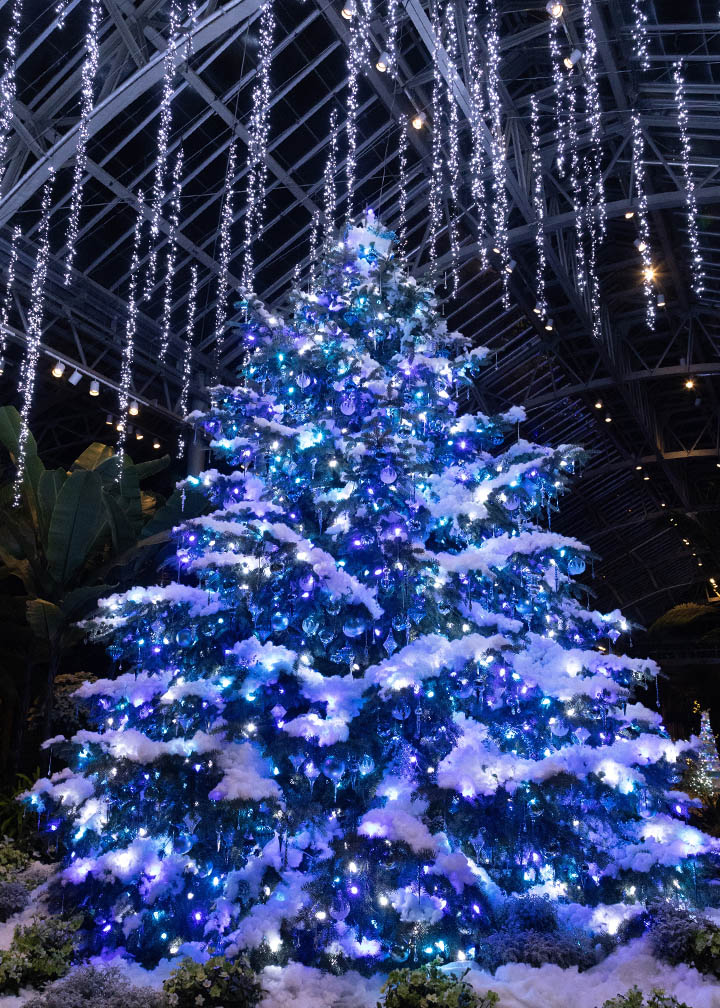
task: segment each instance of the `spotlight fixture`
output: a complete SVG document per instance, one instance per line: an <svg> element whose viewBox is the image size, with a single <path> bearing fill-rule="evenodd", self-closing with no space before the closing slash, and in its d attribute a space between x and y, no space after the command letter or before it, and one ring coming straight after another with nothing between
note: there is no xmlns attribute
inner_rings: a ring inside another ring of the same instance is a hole
<svg viewBox="0 0 720 1008"><path fill-rule="evenodd" d="M554 327L554 321L552 318L548 318L545 323L544 327L546 331L552 331Z"/></svg>
<svg viewBox="0 0 720 1008"><path fill-rule="evenodd" d="M113 423L113 418L111 414L107 414L105 423L108 425L112 425Z"/></svg>
<svg viewBox="0 0 720 1008"><path fill-rule="evenodd" d="M533 310L536 315L541 316L543 313L543 306L541 302L537 302Z"/></svg>
<svg viewBox="0 0 720 1008"><path fill-rule="evenodd" d="M632 219L635 215L635 211L631 209L628 209L625 213L624 215L626 220L628 220Z"/></svg>
<svg viewBox="0 0 720 1008"><path fill-rule="evenodd" d="M387 70L391 62L389 54L384 50L379 56L376 62L376 69L381 73L385 73Z"/></svg>
<svg viewBox="0 0 720 1008"><path fill-rule="evenodd" d="M563 61L565 67L570 70L579 62L582 57L582 52L578 49L573 49L570 55L565 57Z"/></svg>
<svg viewBox="0 0 720 1008"><path fill-rule="evenodd" d="M639 238L634 241L635 248L641 253L645 251L647 247L647 243Z"/></svg>
<svg viewBox="0 0 720 1008"><path fill-rule="evenodd" d="M139 413L139 406L137 400L132 400L129 407L129 414L132 416L137 416Z"/></svg>
<svg viewBox="0 0 720 1008"><path fill-rule="evenodd" d="M695 383L693 379L692 378L688 378L685 382L685 388L689 390L693 389L695 387Z"/></svg>
<svg viewBox="0 0 720 1008"><path fill-rule="evenodd" d="M412 118L411 122L414 129L419 131L423 128L426 123L426 116L420 112L415 114Z"/></svg>
<svg viewBox="0 0 720 1008"><path fill-rule="evenodd" d="M92 380L90 384L89 393L91 396L95 397L99 396L100 392L100 384L98 380Z"/></svg>
<svg viewBox="0 0 720 1008"><path fill-rule="evenodd" d="M123 431L124 429L124 425L122 421L120 420L119 419L115 425L115 429L119 432Z"/></svg>
<svg viewBox="0 0 720 1008"><path fill-rule="evenodd" d="M645 267L643 271L643 275L644 279L648 282L653 282L655 275L655 270L651 267Z"/></svg>
<svg viewBox="0 0 720 1008"><path fill-rule="evenodd" d="M511 259L507 264L505 268L507 273L512 273L512 272L517 264L515 260Z"/></svg>
<svg viewBox="0 0 720 1008"><path fill-rule="evenodd" d="M75 369L70 376L68 380L71 385L76 386L80 381L82 377L81 373Z"/></svg>
<svg viewBox="0 0 720 1008"><path fill-rule="evenodd" d="M64 362L57 360L53 366L51 374L56 378L61 378L64 373L66 367Z"/></svg>
<svg viewBox="0 0 720 1008"><path fill-rule="evenodd" d="M649 481L650 479L650 478L649 474L645 474L643 477L644 482L645 481Z"/></svg>
<svg viewBox="0 0 720 1008"><path fill-rule="evenodd" d="M639 464L635 466L636 470L637 471L638 471L642 470L643 466Z"/></svg>
<svg viewBox="0 0 720 1008"><path fill-rule="evenodd" d="M156 438L153 442L153 448L156 449L160 449L161 446L159 441Z"/></svg>
<svg viewBox="0 0 720 1008"><path fill-rule="evenodd" d="M612 422L612 419L609 415L605 417L605 422L608 423Z"/></svg>
<svg viewBox="0 0 720 1008"><path fill-rule="evenodd" d="M552 18L557 19L562 16L564 8L562 3L558 2L558 0L550 0L546 5L546 10Z"/></svg>
<svg viewBox="0 0 720 1008"><path fill-rule="evenodd" d="M599 399L594 404L596 409L602 409L603 405L602 401L603 400Z"/></svg>
<svg viewBox="0 0 720 1008"><path fill-rule="evenodd" d="M351 20L356 13L356 9L355 5L354 0L346 0L341 9L341 16L346 20Z"/></svg>
<svg viewBox="0 0 720 1008"><path fill-rule="evenodd" d="M661 308L665 307L666 303L664 293L663 295L662 293L658 295L657 302L657 307Z"/></svg>
<svg viewBox="0 0 720 1008"><path fill-rule="evenodd" d="M4 372L5 368L5 362L4 357L0 357L0 374L1 376Z"/></svg>
<svg viewBox="0 0 720 1008"><path fill-rule="evenodd" d="M136 432L135 436L138 441L142 440L144 436L143 434L140 430L136 430Z"/></svg>

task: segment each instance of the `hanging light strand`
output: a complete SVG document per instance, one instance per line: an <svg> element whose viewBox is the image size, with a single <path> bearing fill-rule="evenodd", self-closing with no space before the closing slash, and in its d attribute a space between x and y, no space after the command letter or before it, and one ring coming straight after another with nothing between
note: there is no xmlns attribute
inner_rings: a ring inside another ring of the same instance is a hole
<svg viewBox="0 0 720 1008"><path fill-rule="evenodd" d="M536 311L542 317L547 316L547 307L545 290L546 286L546 259L544 222L545 218L544 195L544 188L540 150L539 116L537 96L531 95L531 139L532 147L531 160L533 195L533 200L536 222L537 269L536 274Z"/></svg>
<svg viewBox="0 0 720 1008"><path fill-rule="evenodd" d="M510 259L507 229L508 207L506 184L506 157L500 98L500 77L499 73L500 53L499 20L495 0L488 0L489 24L487 42L487 81L488 101L492 117L491 144L493 184L493 206L495 241L495 246L499 251L503 285L503 306L509 307L509 291Z"/></svg>
<svg viewBox="0 0 720 1008"><path fill-rule="evenodd" d="M457 294L459 286L459 260L460 256L458 227L460 176L460 137L459 110L456 98L455 88L459 81L457 70L459 62L459 51L454 0L447 0L443 19L446 30L447 71L445 93L447 107L449 191L448 223L451 261L451 287L453 294Z"/></svg>
<svg viewBox="0 0 720 1008"><path fill-rule="evenodd" d="M63 30L65 26L65 22L69 4L69 0L59 0L55 7L55 13L57 20L57 26L59 30Z"/></svg>
<svg viewBox="0 0 720 1008"><path fill-rule="evenodd" d="M15 226L13 230L8 261L4 295L2 305L0 309L0 374L4 373L5 363L5 354L9 329L10 310L12 302L18 253L18 246L21 234L20 226Z"/></svg>
<svg viewBox="0 0 720 1008"><path fill-rule="evenodd" d="M16 63L19 32L22 14L22 0L13 0L11 11L10 25L5 45L5 56L0 83L0 187L4 178L7 162L8 146L12 123L16 93Z"/></svg>
<svg viewBox="0 0 720 1008"><path fill-rule="evenodd" d="M688 114L681 60L674 64L675 95L678 125L680 136L681 155L685 189L689 241L691 258L691 275L692 289L696 296L700 297L704 294L705 279L703 262L700 250L697 217L697 206L694 181L692 176L690 163L691 147L688 126Z"/></svg>
<svg viewBox="0 0 720 1008"><path fill-rule="evenodd" d="M144 198L143 192L139 191L137 197L138 206L134 232L129 284L125 337L122 352L118 403L119 409L117 449L118 469L116 478L119 484L122 480L128 424L127 418L133 379L134 350L137 327L139 298L138 283L140 248L145 215Z"/></svg>
<svg viewBox="0 0 720 1008"><path fill-rule="evenodd" d="M555 101L556 134L556 157L555 161L559 177L565 177L566 169L566 154L568 142L568 82L562 64L559 37L559 19L551 18L548 38L552 68L554 97Z"/></svg>
<svg viewBox="0 0 720 1008"><path fill-rule="evenodd" d="M442 120L442 79L439 62L440 34L440 16L438 0L434 0L432 12L433 54L432 127L432 164L429 193L429 265L431 284L437 283L438 240L441 224L441 203L443 167Z"/></svg>
<svg viewBox="0 0 720 1008"><path fill-rule="evenodd" d="M648 216L648 205L645 187L644 158L644 139L638 113L634 110L631 117L632 129L632 145L633 173L637 198L638 238L637 246L641 256L643 279L643 288L646 301L646 320L649 328L654 330L655 320L655 304L652 280L653 275Z"/></svg>
<svg viewBox="0 0 720 1008"><path fill-rule="evenodd" d="M177 235L179 228L180 206L182 182L183 151L181 147L178 151L173 171L171 196L169 212L169 221L170 227L168 236L166 273L163 296L163 309L161 327L161 336L159 357L161 361L165 360L169 345L170 330L172 307L172 293L174 276L177 257Z"/></svg>
<svg viewBox="0 0 720 1008"><path fill-rule="evenodd" d="M644 72L650 71L650 64L648 46L647 20L647 15L644 8L644 0L632 0L632 7L633 21L631 30L632 34L634 54Z"/></svg>
<svg viewBox="0 0 720 1008"><path fill-rule="evenodd" d="M587 293L589 300L592 337L599 342L602 335L602 319L599 280L597 268L599 237L599 224L592 207L592 194L589 190L584 201L583 212L585 216L585 229L589 239L589 252L587 258L588 276ZM583 163L583 177L586 181L587 191L593 186L591 166L587 157Z"/></svg>
<svg viewBox="0 0 720 1008"><path fill-rule="evenodd" d="M273 0L266 0L261 12L259 34L259 50L257 70L253 91L253 110L249 129L247 202L245 218L245 237L241 280L247 291L254 291L254 267L253 244L262 230L264 216L267 175L267 147L268 143L271 97L271 67L275 22Z"/></svg>
<svg viewBox="0 0 720 1008"><path fill-rule="evenodd" d="M153 186L149 234L149 256L145 279L144 298L149 298L155 283L157 260L160 216L165 195L165 182L167 166L169 136L172 122L172 103L176 65L176 51L179 26L179 10L177 0L171 0L169 9L170 15L168 43L163 58L163 80L158 131L154 181Z"/></svg>
<svg viewBox="0 0 720 1008"><path fill-rule="evenodd" d="M309 290L312 294L316 288L318 279L318 267L320 251L320 241L321 221L320 212L316 210L313 214L311 222L309 255L310 259L309 284Z"/></svg>
<svg viewBox="0 0 720 1008"><path fill-rule="evenodd" d="M27 319L27 337L25 358L21 369L20 388L22 395L16 476L14 488L14 506L21 504L22 489L25 473L28 440L30 432L30 418L33 402L42 334L45 293L49 255L49 233L51 206L51 199L55 176L54 168L50 166L48 178L43 188L40 219L37 236L37 251L35 265L31 282L30 303Z"/></svg>
<svg viewBox="0 0 720 1008"><path fill-rule="evenodd" d="M393 76L397 74L397 65L398 55L397 48L398 44L399 22L399 13L400 9L399 0L388 0L387 7L387 25L386 54L388 58L387 63L387 72Z"/></svg>
<svg viewBox="0 0 720 1008"><path fill-rule="evenodd" d="M479 256L482 268L486 270L489 264L486 240L487 222L487 200L484 179L486 157L485 152L486 111L484 97L482 62L478 24L477 0L469 0L467 16L468 59L470 79L468 83L468 90L470 98L471 156L470 164L471 180L471 190L477 217Z"/></svg>
<svg viewBox="0 0 720 1008"><path fill-rule="evenodd" d="M234 137L229 150L220 219L219 236L219 268L214 336L215 340L215 383L218 380L225 337L225 328L227 317L227 302L229 282L229 271L231 248L231 231L233 220L234 183L236 166L237 142Z"/></svg>
<svg viewBox="0 0 720 1008"><path fill-rule="evenodd" d="M99 52L98 31L101 15L100 0L91 0L89 22L85 43L86 53L81 72L80 112L71 197L70 213L67 227L64 281L65 287L70 285L78 235L84 180L87 163L87 146L89 139L89 124L94 105L94 87L99 64Z"/></svg>
<svg viewBox="0 0 720 1008"><path fill-rule="evenodd" d="M575 84L575 75L568 80L568 144L570 153L569 166L570 185L573 202L573 208L575 219L576 242L575 255L575 272L577 288L581 292L586 290L587 276L585 254L585 215L583 207L583 197L581 183L576 120L577 112L577 96Z"/></svg>
<svg viewBox="0 0 720 1008"><path fill-rule="evenodd" d="M597 41L592 19L592 0L583 0L583 17L585 48L584 59L584 73L586 105L586 113L590 126L592 159L593 199L597 212L598 227L600 239L605 239L607 223L604 183L602 172L602 113L598 80L598 64Z"/></svg>
<svg viewBox="0 0 720 1008"><path fill-rule="evenodd" d="M407 177L408 132L406 119L403 118L400 128L399 159L399 205L400 213L397 233L398 237L398 255L403 259L407 252L407 210L408 204Z"/></svg>
<svg viewBox="0 0 720 1008"><path fill-rule="evenodd" d="M337 202L336 182L337 164L337 113L334 107L330 114L329 131L330 140L328 154L324 170L324 184L323 188L324 200L324 223L326 243L330 242L335 229L335 213Z"/></svg>
<svg viewBox="0 0 720 1008"><path fill-rule="evenodd" d="M187 305L187 317L182 370L182 383L179 407L181 416L185 418L188 412L189 400L189 389L192 370L192 353L196 314L197 292L198 285L197 280L197 267L194 263L191 267L191 281ZM185 438L181 431L178 437L178 457L183 458L185 451Z"/></svg>

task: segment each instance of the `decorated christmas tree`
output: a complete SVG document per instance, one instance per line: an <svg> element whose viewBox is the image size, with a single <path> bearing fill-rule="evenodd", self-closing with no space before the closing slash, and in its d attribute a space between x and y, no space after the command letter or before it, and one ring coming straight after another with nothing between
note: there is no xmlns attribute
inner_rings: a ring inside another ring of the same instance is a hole
<svg viewBox="0 0 720 1008"><path fill-rule="evenodd" d="M718 755L716 741L710 722L710 712L706 710L701 712L701 722L700 733L694 755L688 759L689 766L683 781L684 786L690 794L706 801L714 800L720 793L720 759Z"/></svg>
<svg viewBox="0 0 720 1008"><path fill-rule="evenodd" d="M415 282L394 254L392 238L370 216L325 250L310 291L296 292L287 322L248 295L239 333L246 359L238 387L215 389L213 410L199 418L222 465L199 476L215 510L178 528L172 580L105 599L92 631L107 640L119 674L80 689L97 727L50 743L70 766L37 783L28 799L64 855L63 906L84 909L95 948L122 946L148 963L197 941L233 954L247 948L259 963L298 960L332 968L389 968L393 963L466 958L495 927L509 896L545 895L588 929L610 928L661 894L696 896L695 861L718 843L686 823L686 796L675 790L684 744L671 741L654 711L632 701L632 690L657 674L652 662L612 653L627 625L619 612L603 615L586 608L578 581L590 555L583 544L549 530L550 516L584 456L579 447L540 447L519 437L522 409L491 417L460 409L480 377L485 351L446 327L430 290Z"/></svg>

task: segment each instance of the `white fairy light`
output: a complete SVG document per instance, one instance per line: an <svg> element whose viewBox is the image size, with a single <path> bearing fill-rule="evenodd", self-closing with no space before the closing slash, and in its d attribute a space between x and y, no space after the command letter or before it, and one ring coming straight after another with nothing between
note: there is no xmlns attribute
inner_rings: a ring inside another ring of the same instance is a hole
<svg viewBox="0 0 720 1008"><path fill-rule="evenodd" d="M65 287L70 284L72 277L72 268L76 252L85 172L87 164L87 146L89 138L89 122L93 111L94 101L94 86L99 64L98 28L101 17L101 10L99 0L91 0L89 21L85 42L86 53L81 72L80 114L76 149L70 211L67 229L64 281Z"/></svg>
<svg viewBox="0 0 720 1008"><path fill-rule="evenodd" d="M576 238L575 267L576 284L579 291L585 291L587 279L585 255L585 218L581 183L576 119L577 111L577 100L574 74L569 80L567 92L568 100L568 141L570 152L569 178L574 210Z"/></svg>
<svg viewBox="0 0 720 1008"><path fill-rule="evenodd" d="M219 237L219 268L214 336L215 340L215 378L217 379L221 364L221 357L225 336L225 326L227 318L227 304L230 256L231 252L231 229L233 218L234 183L236 164L237 141L234 137L229 149L220 218Z"/></svg>
<svg viewBox="0 0 720 1008"><path fill-rule="evenodd" d="M194 52L194 34L197 27L198 9L197 4L197 0L188 0L187 9L187 15L186 19L190 26L190 30L187 34L187 41L185 55L185 59L189 61Z"/></svg>
<svg viewBox="0 0 720 1008"><path fill-rule="evenodd" d="M249 131L247 201L245 220L245 233L243 261L241 278L244 287L249 291L254 290L254 268L253 245L262 228L264 214L267 173L266 161L268 140L271 99L271 85L270 78L275 22L273 0L266 0L261 12L259 32L259 54L252 100L252 113Z"/></svg>
<svg viewBox="0 0 720 1008"><path fill-rule="evenodd" d="M397 72L397 52L399 21L399 13L400 9L399 0L388 0L387 7L387 37L385 45L385 52L389 58L387 64L387 72L394 76Z"/></svg>
<svg viewBox="0 0 720 1008"><path fill-rule="evenodd" d="M399 222L397 231L398 239L398 254L402 259L406 255L407 237L407 206L408 202L407 183L407 164L408 138L407 121L403 117L400 128L399 161Z"/></svg>
<svg viewBox="0 0 720 1008"><path fill-rule="evenodd" d="M449 237L451 257L451 270L452 291L456 295L459 285L459 243L458 228L456 219L459 209L460 170L459 111L455 96L455 85L459 60L459 51L457 29L455 18L455 6L453 0L447 0L443 19L446 29L446 51L448 64L445 90L447 106L448 136L449 202Z"/></svg>
<svg viewBox="0 0 720 1008"><path fill-rule="evenodd" d="M9 331L9 322L18 253L18 245L21 234L20 226L13 228L3 301L0 310L0 374L4 372L5 358L5 353Z"/></svg>
<svg viewBox="0 0 720 1008"><path fill-rule="evenodd" d="M370 64L370 52L372 0L357 0L351 4L352 14L349 24L350 34L347 68L348 77L346 129L347 141L346 169L347 195L346 222L352 222L354 215L354 193L356 177L357 119L359 107L359 78L362 68Z"/></svg>
<svg viewBox="0 0 720 1008"><path fill-rule="evenodd" d="M432 14L433 51L432 55L433 65L432 114L432 164L429 188L429 263L431 283L436 283L438 240L441 223L441 202L443 167L442 121L442 78L439 61L440 37L440 16L438 0L434 0Z"/></svg>
<svg viewBox="0 0 720 1008"><path fill-rule="evenodd" d="M329 126L330 143L324 171L324 220L326 241L330 241L335 229L335 210L337 203L336 183L337 161L337 113L334 107L331 112Z"/></svg>
<svg viewBox="0 0 720 1008"><path fill-rule="evenodd" d="M177 255L177 234L179 229L180 201L182 182L183 151L181 147L177 155L173 172L171 196L169 212L169 228L167 248L167 262L163 296L163 306L159 360L164 361L168 352L172 306L172 291Z"/></svg>
<svg viewBox="0 0 720 1008"><path fill-rule="evenodd" d="M556 164L559 176L565 177L568 122L567 104L568 98L568 83L562 65L559 37L560 24L559 19L551 18L548 38L552 67L556 120Z"/></svg>
<svg viewBox="0 0 720 1008"><path fill-rule="evenodd" d="M180 413L183 418L187 415L189 403L189 389L192 366L192 351L195 323L197 295L197 267L194 263L191 268L191 281L187 306L187 317L182 371L182 383L179 407ZM183 458L185 450L185 439L181 431L178 437L178 457Z"/></svg>
<svg viewBox="0 0 720 1008"><path fill-rule="evenodd" d="M149 255L145 280L144 297L149 298L155 281L158 248L159 226L162 206L165 195L165 179L167 166L168 144L172 119L172 108L173 88L176 69L176 50L179 25L179 10L177 0L171 0L169 9L170 15L168 43L163 58L163 80L157 140L157 150L153 188L149 234Z"/></svg>
<svg viewBox="0 0 720 1008"><path fill-rule="evenodd" d="M631 119L632 123L632 149L633 171L637 201L636 211L638 219L638 249L641 255L644 293L646 301L646 318L649 329L653 329L655 322L655 301L652 280L652 259L648 218L648 205L645 187L644 158L644 141L638 113L633 111Z"/></svg>
<svg viewBox="0 0 720 1008"><path fill-rule="evenodd" d="M650 64L648 48L647 23L647 15L644 9L644 0L632 0L632 6L633 22L631 28L634 53L640 64L642 70L646 72L650 70Z"/></svg>
<svg viewBox="0 0 720 1008"><path fill-rule="evenodd" d="M538 103L536 95L531 95L531 140L532 144L531 161L533 193L533 203L536 221L537 270L536 275L536 311L542 317L547 316L547 307L545 291L546 273L545 233L544 226L545 213L544 200L544 188L540 150L540 141Z"/></svg>
<svg viewBox="0 0 720 1008"><path fill-rule="evenodd" d="M18 440L17 468L14 489L14 505L18 506L21 502L22 488L25 472L27 445L30 429L30 415L32 407L41 343L47 270L49 257L49 232L51 205L51 198L55 175L54 167L50 166L48 178L43 188L41 207L41 216L38 229L36 262L31 282L30 303L27 319L27 335L26 352L21 371L20 388L22 394L21 419Z"/></svg>
<svg viewBox="0 0 720 1008"><path fill-rule="evenodd" d="M477 216L479 253L480 262L483 269L487 269L489 264L486 240L487 218L487 200L483 176L485 165L485 108L482 65L478 24L477 0L469 0L467 15L467 28L469 75L468 89L470 97L470 119L472 150L470 163L471 181L471 190Z"/></svg>
<svg viewBox="0 0 720 1008"><path fill-rule="evenodd" d="M506 184L506 156L499 89L500 85L499 69L500 55L499 21L495 0L488 0L489 22L489 30L487 40L487 80L488 100L492 117L491 143L493 184L493 202L495 242L500 255L503 284L503 305L509 307L509 268L510 259L507 229L508 207Z"/></svg>
<svg viewBox="0 0 720 1008"><path fill-rule="evenodd" d="M583 61L584 65L584 78L586 90L586 112L590 125L592 160L591 164L593 175L593 200L597 208L597 216L600 238L605 238L607 217L604 183L602 172L602 142L601 121L602 113L598 80L598 57L596 36L592 21L592 0L583 0L583 19L585 48Z"/></svg>
<svg viewBox="0 0 720 1008"><path fill-rule="evenodd" d="M316 287L318 278L318 266L320 250L320 234L321 226L320 213L316 210L313 214L311 223L310 236L310 246L309 253L310 259L309 290L312 294Z"/></svg>
<svg viewBox="0 0 720 1008"><path fill-rule="evenodd" d="M677 109L677 119L680 136L682 165L684 178L691 263L692 291L699 297L703 296L705 281L704 268L700 248L697 219L697 206L694 181L691 172L690 161L691 149L688 128L688 114L681 60L674 64L675 97Z"/></svg>
<svg viewBox="0 0 720 1008"><path fill-rule="evenodd" d="M64 29L69 4L69 0L59 0L55 7L55 13L57 20L57 26L59 30Z"/></svg>
<svg viewBox="0 0 720 1008"><path fill-rule="evenodd" d="M7 155L9 138L12 125L16 92L16 62L19 33L22 11L22 0L13 0L11 11L10 25L5 45L5 56L0 83L0 187L4 177L7 164Z"/></svg>
<svg viewBox="0 0 720 1008"><path fill-rule="evenodd" d="M134 232L128 295L128 303L125 334L121 360L120 382L118 392L119 419L116 428L118 432L117 447L118 469L116 479L121 482L123 473L125 446L128 429L127 415L130 402L133 377L134 347L137 328L139 294L138 289L138 276L141 238L145 215L143 191L139 191L137 197L138 206Z"/></svg>
<svg viewBox="0 0 720 1008"><path fill-rule="evenodd" d="M602 319L599 280L597 267L598 255L598 221L593 211L592 202L588 191L583 211L586 217L586 229L589 236L589 253L587 258L588 274L588 290L590 309L592 336L598 342L602 337ZM590 164L587 157L584 162L583 176L586 180L587 190L593 184Z"/></svg>

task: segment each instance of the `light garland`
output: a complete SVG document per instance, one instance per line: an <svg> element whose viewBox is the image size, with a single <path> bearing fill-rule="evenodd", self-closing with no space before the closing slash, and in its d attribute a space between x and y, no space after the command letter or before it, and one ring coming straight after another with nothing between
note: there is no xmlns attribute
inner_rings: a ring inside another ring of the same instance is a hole
<svg viewBox="0 0 720 1008"><path fill-rule="evenodd" d="M633 172L637 197L638 237L638 247L641 257L643 269L643 286L646 303L646 318L649 329L653 329L655 324L655 309L654 292L652 282L652 256L650 246L650 236L648 218L648 205L645 187L644 162L644 138L642 132L638 113L633 111L631 118Z"/></svg>
<svg viewBox="0 0 720 1008"><path fill-rule="evenodd" d="M87 164L87 146L89 138L89 123L94 104L94 86L99 64L98 28L101 16L100 0L91 0L89 23L85 41L86 53L81 73L80 118L79 122L71 198L70 214L67 227L64 284L68 287L72 278L72 269L75 257L79 226L85 172Z"/></svg>
<svg viewBox="0 0 720 1008"><path fill-rule="evenodd" d="M599 234L601 239L605 238L607 226L607 215L604 184L602 172L602 148L601 119L602 113L599 90L597 65L598 61L596 34L592 22L592 0L582 0L585 48L584 57L584 78L586 90L586 112L590 127L592 159L591 163L593 183L593 201L596 205Z"/></svg>
<svg viewBox="0 0 720 1008"><path fill-rule="evenodd" d="M335 211L337 203L336 181L337 163L337 113L334 107L330 114L329 129L330 141L328 155L324 170L324 220L326 241L329 242L335 229Z"/></svg>
<svg viewBox="0 0 720 1008"><path fill-rule="evenodd" d="M597 268L598 254L598 222L593 211L592 201L589 192L583 209L586 216L586 228L589 235L588 276L588 292L590 305L591 327L592 335L595 340L600 341L602 334L602 318L599 281ZM592 184L592 174L589 161L585 159L583 173L588 190Z"/></svg>
<svg viewBox="0 0 720 1008"><path fill-rule="evenodd" d="M559 20L555 18L550 19L549 45L552 67L556 122L556 157L555 161L559 176L564 178L566 170L566 151L568 140L568 115L567 111L568 91L568 83L562 64L559 37Z"/></svg>
<svg viewBox="0 0 720 1008"><path fill-rule="evenodd" d="M0 81L0 188L4 177L7 165L7 157L9 137L11 131L16 93L16 62L19 33L22 11L22 0L13 0L11 11L11 18L5 48L5 58Z"/></svg>
<svg viewBox="0 0 720 1008"><path fill-rule="evenodd" d="M5 354L9 329L10 311L15 280L15 274L18 255L18 245L21 234L20 226L15 226L12 234L3 301L0 310L0 374L4 373L5 363Z"/></svg>
<svg viewBox="0 0 720 1008"><path fill-rule="evenodd" d="M570 165L569 174L575 220L576 242L575 269L576 283L579 291L586 291L587 278L585 254L585 214L583 208L583 200L581 183L576 120L577 110L577 100L574 75L569 79L567 92L568 96L568 141L570 152Z"/></svg>
<svg viewBox="0 0 720 1008"><path fill-rule="evenodd" d="M460 169L459 111L455 95L455 84L457 80L457 67L459 63L459 51L457 29L455 18L455 6L453 0L447 0L443 21L446 28L446 50L448 63L445 90L447 106L448 136L449 202L449 236L451 259L451 281L453 294L457 293L459 285L459 242L457 216L459 209Z"/></svg>
<svg viewBox="0 0 720 1008"><path fill-rule="evenodd" d="M484 180L485 156L485 125L486 111L484 99L483 77L478 20L477 0L469 0L467 16L468 59L469 75L468 90L470 99L471 157L470 161L471 191L477 215L479 257L482 268L486 270L489 265L486 241L487 221L487 200Z"/></svg>
<svg viewBox="0 0 720 1008"><path fill-rule="evenodd" d="M69 0L59 0L55 7L55 13L57 20L57 26L59 30L63 30L65 26L65 21L67 14L69 4Z"/></svg>
<svg viewBox="0 0 720 1008"><path fill-rule="evenodd" d="M680 136L682 165L684 178L691 263L692 291L700 298L704 292L705 278L699 240L697 218L697 207L694 181L691 173L690 160L691 148L688 127L688 116L681 60L674 64L675 97L677 110L677 119Z"/></svg>
<svg viewBox="0 0 720 1008"><path fill-rule="evenodd" d="M407 179L408 132L406 119L402 119L400 130L399 157L399 206L400 212L397 233L398 240L397 244L399 257L404 259L407 249L407 208L408 204Z"/></svg>
<svg viewBox="0 0 720 1008"><path fill-rule="evenodd" d="M547 307L545 291L546 283L546 261L544 220L545 216L544 197L544 189L540 148L539 117L537 95L532 95L530 100L531 104L531 141L532 145L531 160L533 195L533 203L536 221L536 237L537 259L536 284L536 312L542 317L547 316Z"/></svg>
<svg viewBox="0 0 720 1008"><path fill-rule="evenodd" d="M633 22L631 30L632 34L634 52L635 56L639 62L642 70L646 72L650 70L650 64L648 48L647 23L647 15L643 7L644 0L632 0L632 6Z"/></svg>
<svg viewBox="0 0 720 1008"><path fill-rule="evenodd" d="M177 255L177 234L179 229L180 203L182 184L183 151L181 147L177 155L173 172L169 219L170 228L168 236L166 276L164 286L160 349L159 357L161 361L165 360L169 345L170 328L172 308L172 291Z"/></svg>
<svg viewBox="0 0 720 1008"><path fill-rule="evenodd" d="M159 224L165 193L165 178L167 166L168 146L172 117L172 109L173 87L176 69L176 50L179 25L179 12L177 0L170 0L170 13L169 36L163 59L163 80L157 141L157 152L152 197L149 236L150 249L144 288L144 297L149 298L155 281L158 248Z"/></svg>
<svg viewBox="0 0 720 1008"><path fill-rule="evenodd" d="M350 40L348 48L347 65L348 74L346 131L347 139L346 171L347 193L346 222L351 223L354 215L354 192L356 177L357 119L359 104L359 77L369 39L369 27L366 22L362 0L358 0L358 5L353 7L354 12L350 22Z"/></svg>
<svg viewBox="0 0 720 1008"><path fill-rule="evenodd" d="M316 210L313 214L311 222L310 237L310 247L309 252L310 260L309 283L309 292L314 292L317 283L318 273L318 266L320 247L320 234L321 226L320 213Z"/></svg>
<svg viewBox="0 0 720 1008"><path fill-rule="evenodd" d="M433 50L432 54L433 70L432 113L432 165L429 186L429 268L431 283L435 284L437 280L438 240L441 224L441 203L443 167L442 122L442 79L439 62L440 34L440 16L438 0L433 0L432 17Z"/></svg>
<svg viewBox="0 0 720 1008"><path fill-rule="evenodd" d="M269 135L269 123L271 100L271 83L270 78L275 22L273 0L266 0L261 12L259 32L259 55L252 99L252 113L249 131L247 201L245 220L245 234L242 272L241 276L243 285L248 291L254 290L254 268L253 245L262 228L265 205L267 170L266 160Z"/></svg>
<svg viewBox="0 0 720 1008"><path fill-rule="evenodd" d="M510 306L509 293L510 261L507 229L508 207L506 184L506 156L499 89L500 81L499 73L500 53L499 22L495 0L488 0L489 24L487 43L487 84L488 98L492 119L491 142L493 185L493 199L495 243L499 253L503 284L503 304L506 308Z"/></svg>
<svg viewBox="0 0 720 1008"><path fill-rule="evenodd" d="M47 273L49 254L49 233L51 206L51 198L55 176L54 166L50 166L47 180L43 188L41 207L41 216L38 230L36 262L31 282L30 303L27 320L27 336L26 353L21 372L20 388L22 393L21 419L18 440L17 466L13 497L15 507L21 503L22 493L22 485L24 480L28 439L30 432L30 417L33 401L41 343Z"/></svg>
<svg viewBox="0 0 720 1008"><path fill-rule="evenodd" d="M219 238L219 266L215 326L214 332L215 342L215 380L219 375L221 356L224 344L227 315L227 304L230 256L231 250L231 230L233 219L234 182L236 165L237 142L234 137L229 150L220 219Z"/></svg>
<svg viewBox="0 0 720 1008"><path fill-rule="evenodd" d="M180 412L183 419L187 416L189 401L189 389L192 366L192 351L196 313L197 291L197 267L194 263L191 267L191 282L188 297L185 342L183 360L181 393L179 405ZM181 431L178 436L178 457L183 458L185 450L185 439Z"/></svg>
<svg viewBox="0 0 720 1008"><path fill-rule="evenodd" d="M399 24L399 15L400 7L399 0L388 0L387 7L387 24L388 26L386 43L387 67L387 72L394 76L397 74L397 68L398 57L397 53Z"/></svg>
<svg viewBox="0 0 720 1008"><path fill-rule="evenodd" d="M118 395L119 416L117 426L118 435L117 446L118 471L116 477L118 484L122 481L128 422L127 418L133 378L134 348L137 327L139 295L138 290L138 277L140 249L145 213L143 192L139 191L137 197L138 206L134 232L129 284L125 339L122 350L120 380Z"/></svg>

